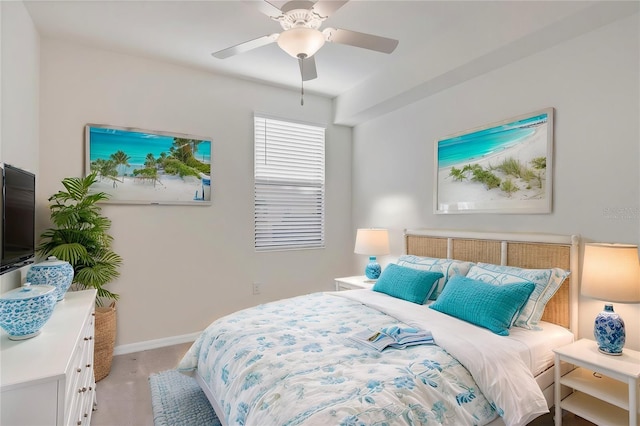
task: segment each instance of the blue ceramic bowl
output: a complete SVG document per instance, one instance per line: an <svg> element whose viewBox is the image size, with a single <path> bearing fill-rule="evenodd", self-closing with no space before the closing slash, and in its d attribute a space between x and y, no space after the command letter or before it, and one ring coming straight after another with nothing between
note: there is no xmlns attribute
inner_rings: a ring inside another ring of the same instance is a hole
<svg viewBox="0 0 640 426"><path fill-rule="evenodd" d="M45 261L32 265L28 271L25 280L33 285L48 285L56 287L56 297L58 301L63 300L66 293L72 283L74 275L74 270L70 263L65 261L59 260L54 256L50 256Z"/></svg>
<svg viewBox="0 0 640 426"><path fill-rule="evenodd" d="M32 286L27 283L21 287L0 295L0 325L8 334L10 340L24 340L35 336L39 334L41 329L50 318L52 314L57 301L55 291L55 287L47 285Z"/></svg>

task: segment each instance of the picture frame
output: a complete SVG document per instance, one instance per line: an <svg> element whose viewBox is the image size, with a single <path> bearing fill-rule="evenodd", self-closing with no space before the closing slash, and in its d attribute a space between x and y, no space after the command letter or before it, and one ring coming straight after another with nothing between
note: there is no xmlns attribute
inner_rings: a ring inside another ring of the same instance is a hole
<svg viewBox="0 0 640 426"><path fill-rule="evenodd" d="M98 179L91 188L91 192L106 192L110 197L105 203L127 204L180 205L211 205L211 139L194 135L88 123L85 127L85 175L96 172Z"/></svg>
<svg viewBox="0 0 640 426"><path fill-rule="evenodd" d="M547 108L443 137L434 142L434 214L494 213L528 214L551 213L552 207L554 108Z"/></svg>

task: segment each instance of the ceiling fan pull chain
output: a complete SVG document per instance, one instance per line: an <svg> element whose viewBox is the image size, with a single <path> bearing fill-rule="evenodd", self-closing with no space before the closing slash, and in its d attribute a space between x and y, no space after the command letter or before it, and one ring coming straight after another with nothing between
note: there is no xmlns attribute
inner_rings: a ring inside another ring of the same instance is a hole
<svg viewBox="0 0 640 426"><path fill-rule="evenodd" d="M298 58L300 63L301 79L301 106L305 105L304 104L304 98L303 100L304 94L304 58L301 54Z"/></svg>

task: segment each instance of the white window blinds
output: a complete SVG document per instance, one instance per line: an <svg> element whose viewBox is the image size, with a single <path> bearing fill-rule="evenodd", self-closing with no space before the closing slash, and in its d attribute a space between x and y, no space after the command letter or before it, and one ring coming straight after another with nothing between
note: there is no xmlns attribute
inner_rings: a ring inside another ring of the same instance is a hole
<svg viewBox="0 0 640 426"><path fill-rule="evenodd" d="M325 129L321 127L254 116L255 147L254 156L254 164L255 247L257 251L311 248L324 248Z"/></svg>

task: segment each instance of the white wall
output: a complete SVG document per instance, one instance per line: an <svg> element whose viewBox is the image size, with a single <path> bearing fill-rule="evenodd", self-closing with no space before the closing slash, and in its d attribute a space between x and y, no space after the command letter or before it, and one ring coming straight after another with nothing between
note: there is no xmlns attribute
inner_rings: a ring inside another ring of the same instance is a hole
<svg viewBox="0 0 640 426"><path fill-rule="evenodd" d="M332 113L331 99L305 95L305 105L301 108L299 93L215 75L166 63L44 39L41 43L41 114L40 175L44 181L39 199L42 205L48 196L61 188L60 179L84 174L84 152L83 129L87 122L209 136L212 140L212 206L174 206L104 205L102 212L113 221L114 250L125 259L120 278L107 287L122 296L118 306L118 334L116 347L198 332L216 318L233 311L267 301L332 288L334 277L346 274L351 266L351 128L330 125ZM326 249L256 254L253 247L253 112L260 112L287 119L326 124ZM48 225L48 215L40 211L39 231ZM252 282L263 284L261 295L252 296Z"/></svg>
<svg viewBox="0 0 640 426"><path fill-rule="evenodd" d="M639 19L637 13L629 17L436 94L354 128L353 205L354 227L372 226L387 227L392 231L392 253L397 256L403 251L402 229L419 227L469 229L491 231L523 231L568 234L580 234L585 241L602 241L638 244L640 240L640 183L639 166L640 150ZM433 215L433 143L439 137L540 109L545 107L555 107L555 156L553 213L537 215ZM628 327L628 346L640 350L640 308L636 305L615 304L615 308L624 318ZM593 318L602 308L602 302L582 298L580 308L580 337L592 337ZM354 272L364 267L365 259L358 258L359 265ZM394 256L380 258L381 262L390 261ZM629 213L616 214L620 209Z"/></svg>
<svg viewBox="0 0 640 426"><path fill-rule="evenodd" d="M331 287L333 277L360 273L366 260L352 254L354 228L362 226L384 226L391 229L394 256L402 253L402 228L423 227L577 233L587 240L639 243L639 151L638 14L474 79L354 128L352 153L350 128L327 126L327 250L257 254L252 249L252 179L251 118L254 111L312 122L331 122L331 101L307 95L304 109L299 107L298 93L217 76L164 63L47 40L41 42L21 2L0 2L2 28L1 121L0 160L20 164L38 173L38 228L48 227L47 197L58 189L61 178L84 173L83 128L87 121L206 135L213 137L214 199L212 207L106 205L103 212L114 221L115 248L125 259L121 278L109 287L120 294L118 346L196 332L218 316L260 302ZM554 209L550 215L434 215L432 203L433 141L440 136L549 106L556 107ZM589 336L592 320L603 303L582 299L580 335ZM637 306L615 305L630 326L640 323ZM20 272L1 276L2 291L19 284ZM251 282L264 282L263 295L251 296ZM630 346L639 349L637 333L630 336ZM628 215L610 214L617 208L633 212ZM380 258L383 264L394 257Z"/></svg>
<svg viewBox="0 0 640 426"><path fill-rule="evenodd" d="M22 2L0 2L0 23L1 32L0 41L1 61L0 86L0 162L5 162L38 174L39 152L38 138L39 108L39 36L29 15ZM0 293L20 285L27 268L0 275ZM36 192L40 191L40 182L38 178Z"/></svg>

